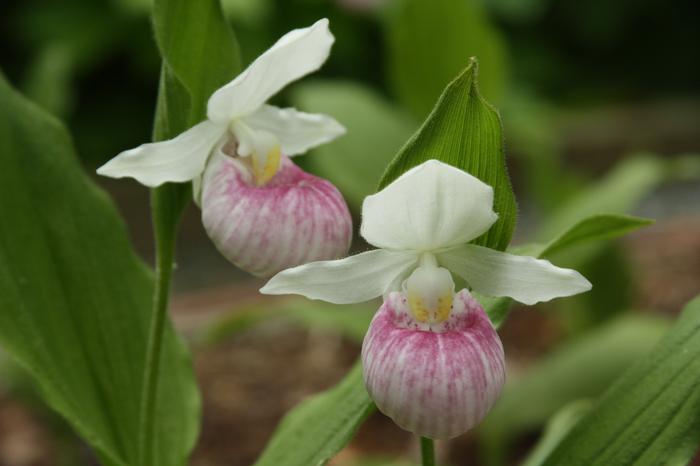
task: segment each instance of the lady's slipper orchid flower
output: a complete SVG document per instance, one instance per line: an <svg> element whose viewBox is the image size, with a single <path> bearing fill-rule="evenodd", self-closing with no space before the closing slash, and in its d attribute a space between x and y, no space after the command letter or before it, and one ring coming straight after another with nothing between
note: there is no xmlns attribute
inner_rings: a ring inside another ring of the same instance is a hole
<svg viewBox="0 0 700 466"><path fill-rule="evenodd" d="M207 119L170 140L147 144L121 153L98 169L98 174L116 178L131 177L151 188L166 182L193 182L195 200L201 204L204 226L219 250L232 262L255 275L268 276L282 269L310 261L340 257L348 251L352 233L351 219L343 197L332 184L302 171L288 159L344 134L345 128L329 116L303 113L292 108L283 109L266 104L267 100L288 84L318 69L328 57L334 38L328 28L328 20L323 18L308 28L293 30L281 38L232 81L214 92L207 104Z"/></svg>
<svg viewBox="0 0 700 466"><path fill-rule="evenodd" d="M361 302L385 294L384 303L373 320L363 345L362 357L366 387L380 409L402 427L429 438L450 438L465 432L481 421L498 397L505 379L503 348L483 309L466 288L456 293L452 273L462 278L470 289L488 296L508 296L528 305L589 290L591 284L576 271L556 267L548 261L501 252L468 243L488 230L498 218L492 209L493 189L466 172L433 159L408 171L380 192L366 198L363 204L361 234L371 244L380 248L340 260L315 262L279 272L260 291L269 294L294 293L335 303Z"/></svg>

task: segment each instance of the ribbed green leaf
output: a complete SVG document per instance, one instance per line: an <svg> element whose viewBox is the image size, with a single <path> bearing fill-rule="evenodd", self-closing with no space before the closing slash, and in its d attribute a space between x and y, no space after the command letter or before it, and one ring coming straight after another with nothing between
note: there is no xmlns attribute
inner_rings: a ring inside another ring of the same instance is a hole
<svg viewBox="0 0 700 466"><path fill-rule="evenodd" d="M420 128L391 162L380 181L380 189L409 169L431 159L437 159L468 172L494 188L494 209L499 215L498 221L475 243L496 249L503 250L508 246L516 223L516 203L507 172L503 147L501 122L497 111L484 100L479 93L477 82L477 61L473 58L459 76L447 86L432 112Z"/></svg>
<svg viewBox="0 0 700 466"><path fill-rule="evenodd" d="M590 412L592 403L591 400L584 399L572 402L557 412L547 424L545 431L537 444L522 464L522 466L540 466L551 452L579 421L585 415Z"/></svg>
<svg viewBox="0 0 700 466"><path fill-rule="evenodd" d="M685 464L692 458L700 443L700 339L700 298L696 298L688 304L679 319L670 331L654 348L648 356L628 370L606 393L590 413L579 422L556 448L543 464L547 466L611 466L654 466L668 464Z"/></svg>
<svg viewBox="0 0 700 466"><path fill-rule="evenodd" d="M508 381L501 398L480 428L480 433L487 447L487 452L492 459L508 451L508 442L514 437L525 432L538 429L550 416L570 402L582 398L594 398L602 394L623 371L648 352L669 328L669 322L664 319L639 316L627 316L606 324L573 341L569 342L552 352L532 367L521 377Z"/></svg>
<svg viewBox="0 0 700 466"><path fill-rule="evenodd" d="M537 255L542 257L546 257L550 255L574 245L595 240L612 239L623 235L638 229L652 224L654 220L624 215L602 214L604 215L594 215L583 219L570 228L565 232L548 243Z"/></svg>
<svg viewBox="0 0 700 466"><path fill-rule="evenodd" d="M68 134L58 122L22 97L0 78L0 197L0 210L4 218L0 225L0 343L36 380L47 403L62 415L98 452L106 464L124 466L136 464L136 440L148 321L151 315L153 280L148 270L132 251L123 223L105 194L93 185L80 169ZM158 404L158 442L156 450L158 465L183 465L194 443L199 402L188 357L171 328L166 328Z"/></svg>
<svg viewBox="0 0 700 466"><path fill-rule="evenodd" d="M497 29L492 26L481 2L464 0L394 0L391 5L386 24L388 43L388 69L395 92L401 101L420 119L426 116L445 87L460 71L472 56L476 56L482 65L482 89L488 100L497 101L506 88L507 68L505 45Z"/></svg>
<svg viewBox="0 0 700 466"><path fill-rule="evenodd" d="M358 361L340 383L330 390L314 396L301 403L285 416L263 453L254 466L319 466L324 464L341 449L352 437L361 424L375 408L364 387L360 362Z"/></svg>

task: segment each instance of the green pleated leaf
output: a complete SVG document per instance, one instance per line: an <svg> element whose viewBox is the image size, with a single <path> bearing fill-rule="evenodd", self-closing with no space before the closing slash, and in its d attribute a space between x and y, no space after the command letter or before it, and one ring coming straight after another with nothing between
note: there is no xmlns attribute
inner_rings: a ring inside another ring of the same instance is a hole
<svg viewBox="0 0 700 466"><path fill-rule="evenodd" d="M594 215L583 219L571 227L562 234L548 243L537 255L542 257L546 257L573 246L583 243L597 240L612 239L623 235L643 227L653 224L653 220L644 218L624 215L602 214L604 215Z"/></svg>
<svg viewBox="0 0 700 466"><path fill-rule="evenodd" d="M696 298L686 306L681 316L669 332L654 348L647 357L630 368L605 394L589 414L578 423L544 462L545 466L565 465L570 466L653 466L669 464L687 464L696 452L700 443L700 338L700 298Z"/></svg>
<svg viewBox="0 0 700 466"><path fill-rule="evenodd" d="M361 364L359 360L340 383L333 388L308 399L297 406L285 416L263 453L254 466L319 466L324 464L346 445L364 420L374 411L375 407L364 387Z"/></svg>
<svg viewBox="0 0 700 466"><path fill-rule="evenodd" d="M0 211L4 215L0 227L0 343L34 378L48 404L57 411L95 448L106 465L136 466L136 441L148 322L150 318L153 281L149 271L133 252L124 226L108 197L91 183L81 170L68 135L60 123L18 94L0 77L0 196ZM161 378L159 385L157 463L163 465L183 465L195 441L199 401L188 356L169 326L165 333Z"/></svg>
<svg viewBox="0 0 700 466"><path fill-rule="evenodd" d="M387 53L389 60L388 69L393 87L400 100L420 119L426 116L445 87L460 71L472 56L476 56L482 65L482 90L488 99L498 102L506 87L507 67L505 44L497 29L492 26L481 2L465 0L394 0L386 18Z"/></svg>
<svg viewBox="0 0 700 466"><path fill-rule="evenodd" d="M312 171L329 180L339 188L354 210L358 210L364 198L375 191L381 173L393 157L417 127L418 122L407 116L376 92L357 83L328 81L307 83L297 86L292 96L293 103L304 111L331 115L346 127L347 133L338 139L314 149L307 159Z"/></svg>
<svg viewBox="0 0 700 466"><path fill-rule="evenodd" d="M573 402L566 406L556 413L548 423L544 432L537 444L522 464L522 466L540 466L551 452L581 419L584 416L590 412L592 403L591 400L586 399Z"/></svg>
<svg viewBox="0 0 700 466"><path fill-rule="evenodd" d="M477 61L473 58L459 76L447 86L435 107L421 127L400 151L387 168L380 182L381 189L406 171L430 159L437 159L468 172L494 188L494 208L500 219L475 243L503 251L508 246L516 223L516 204L506 167L500 118L496 110L480 96L477 83Z"/></svg>

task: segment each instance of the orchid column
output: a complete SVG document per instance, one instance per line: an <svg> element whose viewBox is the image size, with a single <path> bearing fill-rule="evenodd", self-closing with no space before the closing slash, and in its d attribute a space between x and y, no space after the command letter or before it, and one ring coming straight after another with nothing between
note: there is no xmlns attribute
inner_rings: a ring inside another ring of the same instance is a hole
<svg viewBox="0 0 700 466"><path fill-rule="evenodd" d="M344 134L344 127L328 116L304 113L292 108L280 109L265 102L288 84L318 69L328 57L334 38L328 28L328 20L323 18L310 27L291 31L281 38L232 81L216 91L208 101L207 119L171 140L148 144L123 152L98 169L99 174L116 178L131 177L151 188L166 182L193 182L194 199L202 207L202 220L207 232L220 252L233 263L254 275L269 276L285 268L315 260L337 258L346 255L352 236L352 222L347 206L342 196L332 184L300 170L289 158Z"/></svg>
<svg viewBox="0 0 700 466"><path fill-rule="evenodd" d="M505 379L504 353L501 343L482 307L471 294L472 290L490 296L508 296L528 305L590 290L591 284L576 271L556 267L547 261L500 252L468 243L487 231L498 218L493 209L493 189L466 172L432 159L408 171L380 192L366 198L363 204L361 234L371 244L380 248L340 260L316 262L286 270L273 277L261 291L268 294L294 293L339 304L365 301L383 295L385 301L375 316L363 343L362 357L366 387L379 408L403 428L428 438L450 438L470 430L483 419L498 398ZM456 293L453 274L465 283Z"/></svg>

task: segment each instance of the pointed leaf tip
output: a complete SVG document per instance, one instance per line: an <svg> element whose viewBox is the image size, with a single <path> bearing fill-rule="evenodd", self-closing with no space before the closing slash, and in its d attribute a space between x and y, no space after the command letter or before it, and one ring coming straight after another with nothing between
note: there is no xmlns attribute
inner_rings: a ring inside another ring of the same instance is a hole
<svg viewBox="0 0 700 466"><path fill-rule="evenodd" d="M503 251L509 244L516 223L516 204L506 167L500 115L480 94L478 88L478 60L473 56L457 77L446 87L432 111L418 130L390 163L379 184L380 190L408 170L430 159L436 159L466 171L494 188L494 208L500 219L489 231L476 240L478 244Z"/></svg>

